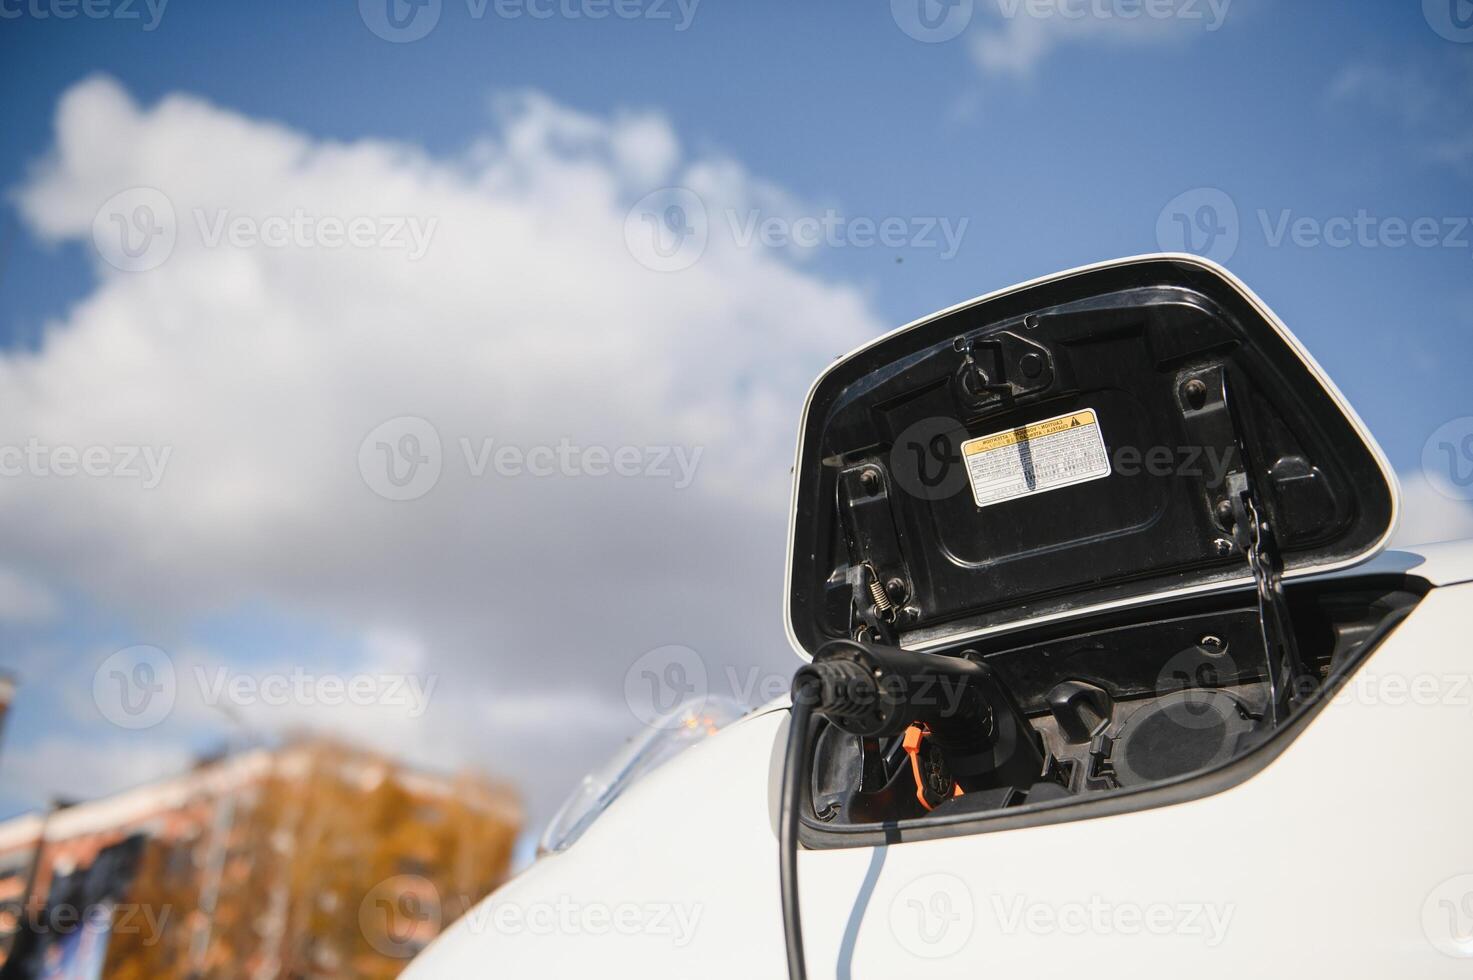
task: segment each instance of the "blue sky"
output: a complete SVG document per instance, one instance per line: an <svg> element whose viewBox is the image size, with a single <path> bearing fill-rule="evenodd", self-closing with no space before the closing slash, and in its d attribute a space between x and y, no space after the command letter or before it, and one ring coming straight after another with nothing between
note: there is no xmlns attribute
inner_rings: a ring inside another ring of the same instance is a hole
<svg viewBox="0 0 1473 980"><path fill-rule="evenodd" d="M961 1L957 37L926 44L902 30L907 1L854 3L703 0L691 8L639 0L636 17L503 16L460 0L444 0L433 30L409 44L376 37L355 3L168 3L151 31L151 16L59 19L50 0L0 0L0 87L7 93L0 170L6 188L0 331L7 357L40 350L81 321L75 311L108 276L83 236L41 233L17 195L56 160L56 109L64 94L100 72L145 111L181 92L253 123L275 123L319 145L406 144L431 161L468 161L495 126L497 100L534 93L579 116L603 121L649 113L675 134L688 158L736 162L755 195L772 186L805 213L944 221L966 230L953 257L929 247L821 246L789 263L804 277L864 305L864 334L1022 279L1119 255L1207 244L1170 239L1172 200L1193 217L1203 201L1231 203L1213 216L1237 230L1227 261L1303 339L1365 418L1399 471L1415 472L1430 434L1473 410L1466 378L1473 347L1473 33L1448 28L1441 15L1470 13L1465 0L1344 5L1231 0L1218 22L1204 0L1163 21L1119 16L1130 4L1095 2L1080 22L1025 24L1000 0ZM284 648L324 670L360 661L366 646L342 587L299 605L246 576L206 598L174 599L167 575L141 571L142 594L99 583L87 548L15 560L16 575L34 577L56 613L4 625L6 644L26 682L4 748L19 754L79 725L68 708L105 652L144 642L174 651L200 645L231 664L263 663ZM747 588L776 619L780 541L765 540ZM748 662L693 615L667 638L710 652L712 663ZM1374 222L1371 243L1335 247L1319 239L1362 213ZM173 735L151 732L149 746L201 744L221 732L198 718ZM1395 222L1434 221L1437 245L1395 247ZM0 813L31 805L46 788L30 777L0 791ZM789 441L798 404L789 396L758 422ZM396 637L445 612L408 603L392 617ZM628 554L612 544L585 558L608 574L627 572ZM811 376L828 337L808 338L796 363ZM780 461L765 493L772 510L783 509ZM679 561L685 570L722 565L719 552ZM604 755L614 726L577 763ZM762 518L762 534L781 534L779 517ZM554 798L577 772L557 771ZM1284 228L1309 218L1298 244ZM39 535L25 555L59 543ZM122 737L99 727L96 744ZM785 653L765 655L777 671Z"/></svg>
<svg viewBox="0 0 1473 980"><path fill-rule="evenodd" d="M1473 168L1473 47L1440 38L1415 2L1347 6L1236 0L1215 32L1188 24L1159 42L1065 41L1040 58L1028 78L980 70L967 50L968 33L944 43L918 43L901 32L885 3L701 2L684 32L672 1L669 19L591 20L473 17L464 0L447 0L437 28L413 44L388 44L369 32L351 4L196 4L174 0L151 32L145 7L139 20L15 20L4 24L1 78L9 95L0 172L17 175L49 144L53 107L64 88L95 71L111 73L144 103L179 89L329 138L389 137L448 153L462 148L484 120L492 93L531 87L581 110L603 114L625 107L657 107L690 141L722 148L759 174L853 214L969 217L965 248L952 262L914 253L898 268L884 251L836 251L822 259L837 274L872 289L879 309L894 323L1049 270L1156 248L1156 217L1178 191L1218 186L1235 199L1246 234L1230 264L1300 333L1344 388L1400 466L1414 464L1427 431L1468 406L1459 376L1473 349L1473 248L1271 248L1256 213L1305 215L1468 216ZM86 288L85 258L36 248L24 235L12 242L0 326L15 343ZM1385 73L1370 91L1334 95L1346 72ZM1441 159L1437 144L1462 137L1463 153ZM979 0L972 29L987 24L994 0Z"/></svg>

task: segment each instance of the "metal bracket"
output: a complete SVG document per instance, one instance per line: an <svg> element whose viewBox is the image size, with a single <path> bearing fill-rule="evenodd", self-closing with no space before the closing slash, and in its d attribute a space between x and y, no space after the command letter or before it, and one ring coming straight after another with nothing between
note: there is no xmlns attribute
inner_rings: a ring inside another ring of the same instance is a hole
<svg viewBox="0 0 1473 980"><path fill-rule="evenodd" d="M913 594L913 587L900 549L899 536L891 508L884 471L879 465L867 462L842 470L837 481L838 503L848 537L851 562L847 576L852 592L852 608L855 619L851 633L856 633L862 628L868 635L887 643L895 643L895 628L913 617L915 610L906 604Z"/></svg>
<svg viewBox="0 0 1473 980"><path fill-rule="evenodd" d="M1256 585L1261 631L1265 648L1269 687L1269 716L1274 725L1282 723L1308 692L1308 672L1301 661L1293 627L1292 617L1282 582L1283 562L1274 530L1261 505L1251 477L1252 457L1247 448L1241 418L1230 398L1227 372L1223 371L1221 377L1221 397L1231 419L1240 467L1226 475L1228 513L1224 513L1236 547L1245 556Z"/></svg>
<svg viewBox="0 0 1473 980"><path fill-rule="evenodd" d="M1262 517L1244 474L1240 472L1229 475L1228 484L1233 513L1233 532L1235 543L1246 556L1257 587L1261 627L1267 655L1272 719L1275 724L1282 722L1302 698L1305 689L1302 682L1306 673L1300 661L1286 596L1282 586L1282 563L1270 523Z"/></svg>
<svg viewBox="0 0 1473 980"><path fill-rule="evenodd" d="M1025 395L1043 391L1053 384L1056 372L1052 353L1045 346L1011 331L1000 331L978 338L959 336L953 342L953 349L964 356L954 374L954 382L962 404L970 409L990 408Z"/></svg>

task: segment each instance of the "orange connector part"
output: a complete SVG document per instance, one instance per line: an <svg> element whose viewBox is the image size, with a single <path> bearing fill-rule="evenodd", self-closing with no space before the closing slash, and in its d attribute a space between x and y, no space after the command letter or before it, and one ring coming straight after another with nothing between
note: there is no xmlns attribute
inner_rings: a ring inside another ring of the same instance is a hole
<svg viewBox="0 0 1473 980"><path fill-rule="evenodd" d="M925 785L920 766L919 753L922 740L930 734L923 725L913 724L906 729L902 745L910 759L913 778L915 782L917 799L925 810L930 811L934 808L926 798ZM960 786L953 782L952 797L959 797L965 794Z"/></svg>

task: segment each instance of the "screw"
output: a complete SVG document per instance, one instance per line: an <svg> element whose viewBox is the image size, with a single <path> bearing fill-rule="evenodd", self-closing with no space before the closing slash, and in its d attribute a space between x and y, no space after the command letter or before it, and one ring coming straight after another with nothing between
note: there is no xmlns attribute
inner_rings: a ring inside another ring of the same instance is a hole
<svg viewBox="0 0 1473 980"><path fill-rule="evenodd" d="M980 366L972 363L962 376L961 381L964 392L973 398L979 398L986 394L986 388L990 381L989 374Z"/></svg>
<svg viewBox="0 0 1473 980"><path fill-rule="evenodd" d="M904 596L906 589L904 581L896 576L886 581L885 588L888 595L892 600L897 602L901 600Z"/></svg>
<svg viewBox="0 0 1473 980"><path fill-rule="evenodd" d="M880 480L878 472L870 467L861 471L860 478L861 484L864 489L869 492L873 492L877 490L880 484Z"/></svg>
<svg viewBox="0 0 1473 980"><path fill-rule="evenodd" d="M1183 389L1184 396L1193 409L1201 409L1205 403L1207 391L1206 385L1199 379L1192 379L1186 383Z"/></svg>
<svg viewBox="0 0 1473 980"><path fill-rule="evenodd" d="M1231 554L1235 549L1234 543L1224 538L1218 538L1214 544L1219 555L1225 556Z"/></svg>

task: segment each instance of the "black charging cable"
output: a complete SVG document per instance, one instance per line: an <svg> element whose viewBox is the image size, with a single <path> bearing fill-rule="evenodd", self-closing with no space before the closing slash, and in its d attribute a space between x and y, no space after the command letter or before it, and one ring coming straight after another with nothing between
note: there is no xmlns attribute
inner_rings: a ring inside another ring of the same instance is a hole
<svg viewBox="0 0 1473 980"><path fill-rule="evenodd" d="M988 667L974 661L848 640L836 640L823 645L795 675L791 690L792 702L779 805L780 887L790 980L807 980L798 891L798 837L805 780L809 777L812 761L807 739L815 712L846 733L872 739L900 736L912 722L925 723L934 736L965 758L991 746L994 716L984 692L996 684ZM1019 753L1013 753L1035 774L1041 769Z"/></svg>
<svg viewBox="0 0 1473 980"><path fill-rule="evenodd" d="M789 980L807 980L799 903L797 874L799 810L803 783L809 772L808 732L813 711L821 696L821 682L810 672L802 669L794 680L779 813L780 863L780 883Z"/></svg>
<svg viewBox="0 0 1473 980"><path fill-rule="evenodd" d="M796 671L791 690L791 708L779 808L780 884L789 980L807 980L799 901L797 864L799 847L798 835L804 781L808 779L812 760L807 740L814 712L822 714L832 721L870 712L881 701L877 679L883 672L845 659L826 659L837 647L830 643L818 653L814 661Z"/></svg>

